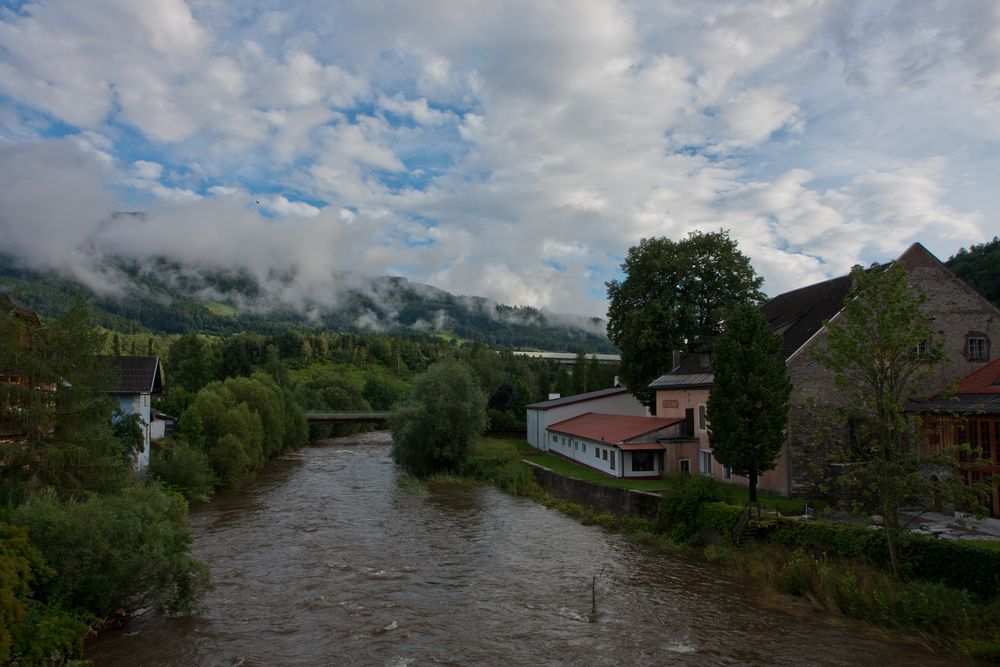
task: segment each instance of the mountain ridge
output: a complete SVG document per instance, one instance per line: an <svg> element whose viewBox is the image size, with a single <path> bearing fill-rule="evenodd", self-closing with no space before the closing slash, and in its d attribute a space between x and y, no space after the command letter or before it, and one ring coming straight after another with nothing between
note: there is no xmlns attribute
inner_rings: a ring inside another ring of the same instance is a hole
<svg viewBox="0 0 1000 667"><path fill-rule="evenodd" d="M0 291L7 291L44 316L58 315L79 297L89 303L95 323L108 329L128 333L147 331L171 334L192 332L223 335L244 331L273 333L291 328L317 328L335 331L367 331L432 335L463 340L479 339L489 346L531 348L561 351L616 352L604 333L603 319L553 313L525 306L508 306L483 297L458 295L396 276L367 277L343 272L331 272L330 292L302 295L295 290L295 271L256 277L246 269L195 268L165 257L155 257L143 262L114 256L101 261L101 276L107 287L95 289L81 280L32 267L11 256L0 254Z"/></svg>

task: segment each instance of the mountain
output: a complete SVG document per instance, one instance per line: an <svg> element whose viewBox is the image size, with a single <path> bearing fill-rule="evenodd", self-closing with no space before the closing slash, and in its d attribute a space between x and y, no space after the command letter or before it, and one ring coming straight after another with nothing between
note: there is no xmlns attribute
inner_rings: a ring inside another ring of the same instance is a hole
<svg viewBox="0 0 1000 667"><path fill-rule="evenodd" d="M243 268L229 271L197 269L163 257L142 263L115 257L104 261L99 280L91 280L93 287L75 279L25 266L16 259L0 254L0 291L7 291L46 317L64 312L77 297L89 302L96 323L109 329L125 332L153 331L165 333L198 332L223 335L247 330L268 334L295 327L350 331L411 332L468 340L479 338L489 346L615 353L605 334L604 320L551 313L528 307L506 306L481 297L453 295L440 289L394 277L367 278L349 273L332 274L328 290L302 292L293 272L256 277Z"/></svg>

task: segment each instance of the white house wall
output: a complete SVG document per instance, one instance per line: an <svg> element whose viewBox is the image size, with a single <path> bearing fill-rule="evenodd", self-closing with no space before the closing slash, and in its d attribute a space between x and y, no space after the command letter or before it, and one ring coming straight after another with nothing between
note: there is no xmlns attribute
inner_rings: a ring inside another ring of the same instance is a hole
<svg viewBox="0 0 1000 667"><path fill-rule="evenodd" d="M556 433L548 432L548 449L562 456L614 477L641 477L658 478L661 472L659 451L654 452L654 469L650 471L632 471L632 452L624 452L614 446L604 443Z"/></svg>
<svg viewBox="0 0 1000 667"><path fill-rule="evenodd" d="M149 463L151 432L151 395L147 394L129 394L119 395L119 406L124 415L139 414L143 433L143 451L138 455L136 463L139 472L144 472L148 467Z"/></svg>
<svg viewBox="0 0 1000 667"><path fill-rule="evenodd" d="M649 416L649 411L630 393L624 392L610 396L600 397L545 409L527 408L527 437L530 445L547 452L550 442L546 438L547 430L550 425L590 412L615 415L638 416Z"/></svg>

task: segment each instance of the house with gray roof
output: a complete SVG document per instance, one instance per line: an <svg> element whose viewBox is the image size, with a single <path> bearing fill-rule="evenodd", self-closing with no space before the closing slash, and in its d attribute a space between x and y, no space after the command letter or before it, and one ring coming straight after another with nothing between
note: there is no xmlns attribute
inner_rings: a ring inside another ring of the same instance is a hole
<svg viewBox="0 0 1000 667"><path fill-rule="evenodd" d="M161 394L163 387L163 376L159 357L125 356L103 356L98 359L107 363L111 369L112 387L108 393L117 398L121 411L126 415L135 414L139 416L143 434L143 451L137 455L135 464L138 471L143 472L148 468L153 424L151 403L153 394Z"/></svg>
<svg viewBox="0 0 1000 667"><path fill-rule="evenodd" d="M847 446L847 425L839 439L814 427L821 412L846 400L835 387L832 373L817 361L813 352L825 345L827 326L833 326L852 288L849 274L778 295L760 307L774 331L783 338L781 354L786 363L793 385L786 441L776 467L760 476L760 488L783 495L813 494L825 487L838 472L828 464L830 448ZM931 322L935 337L945 345L946 359L924 386L914 388L914 394L927 396L988 364L993 356L992 342L1000 336L1000 311L955 275L920 243L914 243L897 260L906 270L911 287L928 297L922 308ZM664 458L667 472L687 470L746 485L747 480L734 475L712 457L709 435L711 417L706 412L708 394L713 382L710 347L684 355L676 366L649 385L656 391L656 417L684 417L690 428L686 440L675 440Z"/></svg>

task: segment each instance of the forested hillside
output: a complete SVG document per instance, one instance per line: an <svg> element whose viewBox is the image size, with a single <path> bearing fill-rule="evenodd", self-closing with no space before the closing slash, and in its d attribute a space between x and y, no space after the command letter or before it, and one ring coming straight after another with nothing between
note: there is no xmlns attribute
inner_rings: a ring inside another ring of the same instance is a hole
<svg viewBox="0 0 1000 667"><path fill-rule="evenodd" d="M955 255L947 260L946 265L971 286L1000 308L1000 238L994 237L992 241L960 249Z"/></svg>
<svg viewBox="0 0 1000 667"><path fill-rule="evenodd" d="M363 279L357 276L331 276L331 291L337 290L335 301L325 304L300 301L293 306L266 296L258 279L244 271L197 271L161 257L151 266L123 260L111 260L106 268L110 290L101 294L74 280L20 266L14 259L0 255L0 291L9 291L29 307L50 318L65 312L79 297L89 303L95 324L123 333L153 332L171 334L195 332L212 335L224 335L245 331L271 335L292 328L315 328L331 331L363 332L367 331L423 333L444 338L471 341L477 339L492 347L534 348L555 351L615 352L603 332L602 319L555 315L527 307L505 306L480 297L457 296L432 287L411 283L401 278ZM270 280L280 285L288 276L270 276Z"/></svg>

